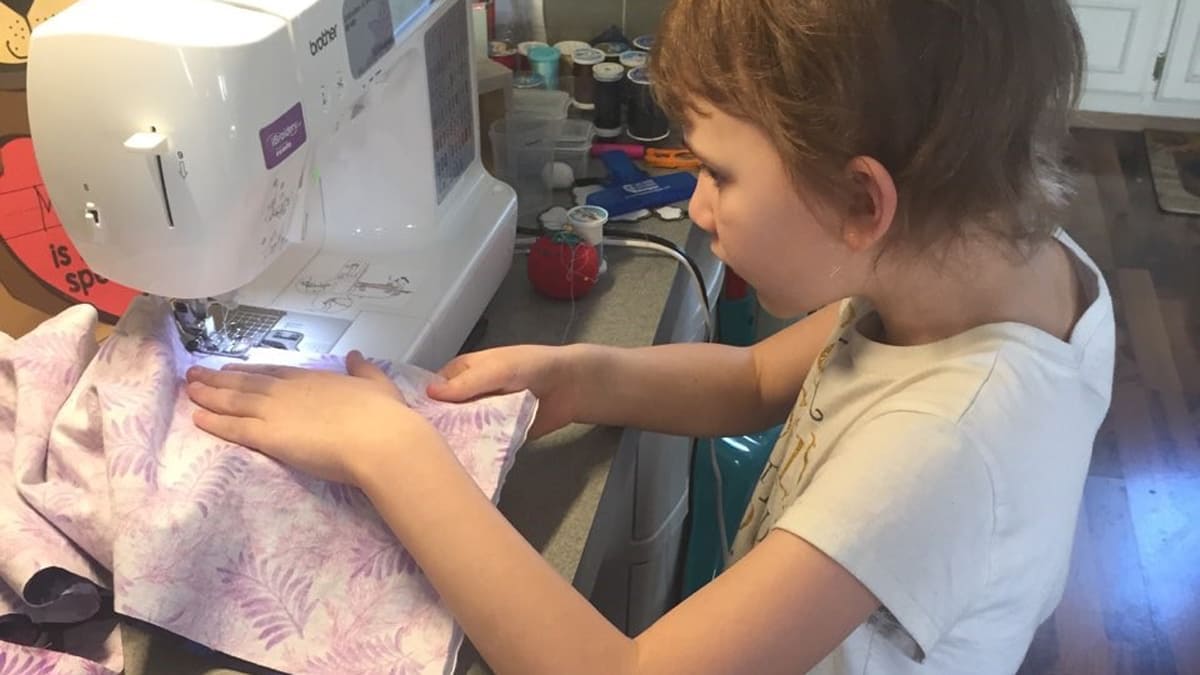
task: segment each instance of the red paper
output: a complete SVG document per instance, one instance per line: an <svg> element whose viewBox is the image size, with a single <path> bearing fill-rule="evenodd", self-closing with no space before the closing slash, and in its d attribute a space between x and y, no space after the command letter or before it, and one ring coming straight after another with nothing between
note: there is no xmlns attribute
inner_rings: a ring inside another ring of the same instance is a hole
<svg viewBox="0 0 1200 675"><path fill-rule="evenodd" d="M101 312L116 317L123 313L137 291L112 282L93 272L78 253L53 209L37 168L30 138L18 138L0 148L3 172L0 176L0 238L28 270L68 299L92 304Z"/></svg>

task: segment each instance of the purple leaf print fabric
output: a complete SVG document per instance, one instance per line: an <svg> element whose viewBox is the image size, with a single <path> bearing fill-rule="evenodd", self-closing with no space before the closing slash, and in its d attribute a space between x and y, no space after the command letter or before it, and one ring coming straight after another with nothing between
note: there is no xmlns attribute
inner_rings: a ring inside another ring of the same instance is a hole
<svg viewBox="0 0 1200 675"><path fill-rule="evenodd" d="M70 653L47 649L45 625L94 625L110 602L116 613L149 622L211 648L266 667L293 673L440 673L452 671L462 635L413 560L358 489L312 479L259 454L212 437L191 424L195 407L182 392L184 371L195 363L219 368L221 360L195 357L183 349L164 301L140 297L101 347L94 344L95 312L89 305L74 306L17 341L0 333L0 634L21 643L0 640L0 673L117 673L123 668L117 632L101 633L100 644ZM432 374L406 366L379 363L402 391L406 401L443 433L454 453L485 494L494 500L532 421L537 402L526 392L457 405L434 402L423 394ZM345 371L343 358L264 350L255 361Z"/></svg>

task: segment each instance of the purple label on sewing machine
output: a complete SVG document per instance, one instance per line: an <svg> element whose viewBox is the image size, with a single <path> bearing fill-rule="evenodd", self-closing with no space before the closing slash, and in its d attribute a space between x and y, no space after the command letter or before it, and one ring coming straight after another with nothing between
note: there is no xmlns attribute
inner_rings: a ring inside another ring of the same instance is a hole
<svg viewBox="0 0 1200 675"><path fill-rule="evenodd" d="M274 168L304 144L306 140L306 132L301 104L297 103L275 121L260 130L260 136L266 167L269 170Z"/></svg>

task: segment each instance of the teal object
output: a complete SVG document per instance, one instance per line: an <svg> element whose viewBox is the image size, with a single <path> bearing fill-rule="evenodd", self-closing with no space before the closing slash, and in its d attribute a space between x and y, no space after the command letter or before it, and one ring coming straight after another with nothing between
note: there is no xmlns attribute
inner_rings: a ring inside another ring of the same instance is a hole
<svg viewBox="0 0 1200 675"><path fill-rule="evenodd" d="M757 299L752 293L739 298L722 298L718 303L717 321L720 340L722 344L738 346L749 346L755 343L757 335Z"/></svg>
<svg viewBox="0 0 1200 675"><path fill-rule="evenodd" d="M555 48L547 46L534 46L529 52L527 57L533 73L542 77L544 81L546 89L553 90L558 89L560 61L560 52Z"/></svg>
<svg viewBox="0 0 1200 675"><path fill-rule="evenodd" d="M723 344L737 346L750 346L757 341L757 301L755 292L748 283L733 271L727 268L721 296L717 306L717 317L719 341Z"/></svg>
<svg viewBox="0 0 1200 675"><path fill-rule="evenodd" d="M724 517L726 540L724 544L726 552L731 547L747 506L782 429L782 425L763 432L751 435L699 440L694 455L691 486L691 519L683 581L682 598L686 598L712 580L725 569L720 539L720 525L717 517L718 485L710 449L715 452L720 478L721 507Z"/></svg>

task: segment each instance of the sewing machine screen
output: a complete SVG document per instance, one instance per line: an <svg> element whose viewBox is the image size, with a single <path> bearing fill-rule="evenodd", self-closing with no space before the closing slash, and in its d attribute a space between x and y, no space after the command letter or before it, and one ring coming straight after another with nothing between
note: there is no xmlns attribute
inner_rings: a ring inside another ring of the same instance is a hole
<svg viewBox="0 0 1200 675"><path fill-rule="evenodd" d="M360 77L384 54L394 45L395 36L429 4L429 0L345 0L343 7L343 16L346 34L346 45L352 74L355 79Z"/></svg>
<svg viewBox="0 0 1200 675"><path fill-rule="evenodd" d="M394 45L393 24L390 8L387 0L346 0L343 6L347 48L352 75L357 79Z"/></svg>
<svg viewBox="0 0 1200 675"><path fill-rule="evenodd" d="M398 32L414 18L419 14L422 9L429 5L430 0L388 0L391 14L394 19L393 26L394 32Z"/></svg>

